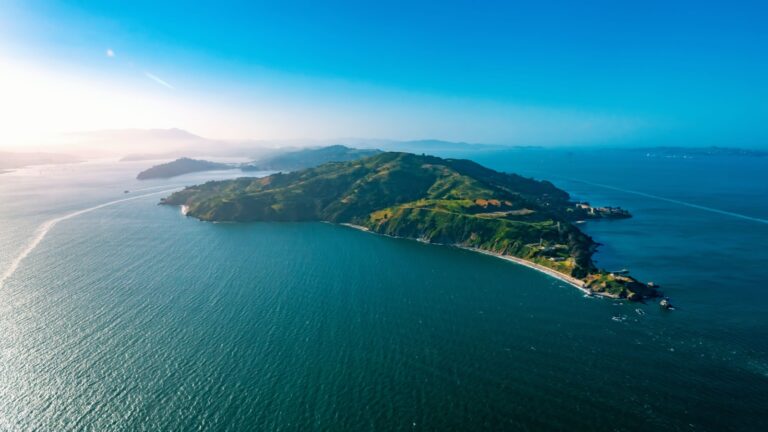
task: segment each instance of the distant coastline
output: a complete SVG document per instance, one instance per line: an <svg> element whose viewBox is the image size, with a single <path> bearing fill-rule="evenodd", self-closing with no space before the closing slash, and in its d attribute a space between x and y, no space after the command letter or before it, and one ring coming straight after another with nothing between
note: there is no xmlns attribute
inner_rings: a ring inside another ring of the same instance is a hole
<svg viewBox="0 0 768 432"><path fill-rule="evenodd" d="M65 154L36 152L12 152L0 151L0 174L10 173L18 169L35 166L46 165L58 165L85 162L82 158L76 156Z"/></svg>

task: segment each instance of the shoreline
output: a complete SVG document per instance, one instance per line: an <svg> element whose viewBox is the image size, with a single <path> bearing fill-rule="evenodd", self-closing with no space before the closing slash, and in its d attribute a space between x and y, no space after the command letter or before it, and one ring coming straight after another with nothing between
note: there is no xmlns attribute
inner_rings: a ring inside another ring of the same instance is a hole
<svg viewBox="0 0 768 432"><path fill-rule="evenodd" d="M494 257L518 264L552 277L568 284L576 288L587 295L601 297L616 298L612 296L592 291L585 286L585 282L581 280L549 268L518 257L507 255L502 255L494 252L481 249L457 245L446 245ZM361 231L386 236L386 237L399 238L399 237L390 236L372 231L365 227L349 223L340 223L340 225L355 229ZM441 244L439 243L429 243L432 244Z"/></svg>
<svg viewBox="0 0 768 432"><path fill-rule="evenodd" d="M362 226L349 223L339 223L339 225L344 226L358 230L366 232L371 232L370 229L367 228Z"/></svg>
<svg viewBox="0 0 768 432"><path fill-rule="evenodd" d="M503 255L493 252L481 249L462 246L455 246L459 248L491 256L518 264L540 272L566 283L589 295L605 296L600 293L596 293L585 287L585 282L581 280L557 271L553 269L532 262L521 258L508 255Z"/></svg>

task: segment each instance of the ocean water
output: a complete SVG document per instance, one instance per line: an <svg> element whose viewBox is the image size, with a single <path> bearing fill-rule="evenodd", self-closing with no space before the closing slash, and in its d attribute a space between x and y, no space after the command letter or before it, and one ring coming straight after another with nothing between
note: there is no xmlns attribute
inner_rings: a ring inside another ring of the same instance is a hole
<svg viewBox="0 0 768 432"><path fill-rule="evenodd" d="M678 307L674 312L662 312L655 303L636 304L583 297L579 290L531 270L505 261L459 249L388 238L323 223L211 224L181 216L179 209L155 205L170 188L238 175L237 171L196 174L163 181L139 182L132 179L147 163L96 162L66 166L30 168L0 176L0 273L15 268L0 285L0 431L254 430L462 430L759 431L768 423L768 301L766 297L768 220L768 159L656 160L619 152L562 152L530 150L478 155L473 158L495 168L551 180L580 199L625 207L634 213L632 220L589 222L582 227L603 245L595 258L603 268L630 268L638 277L659 282Z"/></svg>

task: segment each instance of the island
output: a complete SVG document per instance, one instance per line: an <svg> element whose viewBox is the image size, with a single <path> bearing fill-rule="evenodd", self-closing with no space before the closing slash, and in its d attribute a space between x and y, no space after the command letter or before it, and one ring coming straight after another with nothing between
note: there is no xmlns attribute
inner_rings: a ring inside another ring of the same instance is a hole
<svg viewBox="0 0 768 432"><path fill-rule="evenodd" d="M656 285L641 283L624 272L610 272L596 268L592 258L597 246L595 241L576 227L573 222L590 219L625 218L630 214L623 210L599 211L585 203L571 201L569 195L549 182L491 170L469 160L452 159L398 152L386 152L353 161L328 163L312 168L258 178L240 178L188 187L161 200L161 204L184 206L186 214L204 221L246 222L253 221L323 221L345 225L374 233L460 247L498 256L533 268L565 281L590 294L634 300L660 296Z"/></svg>
<svg viewBox="0 0 768 432"><path fill-rule="evenodd" d="M212 162L204 160L200 160L183 157L170 162L154 166L137 174L137 180L143 180L163 178L169 178L189 173L214 170L219 170L234 169L238 167L232 164Z"/></svg>

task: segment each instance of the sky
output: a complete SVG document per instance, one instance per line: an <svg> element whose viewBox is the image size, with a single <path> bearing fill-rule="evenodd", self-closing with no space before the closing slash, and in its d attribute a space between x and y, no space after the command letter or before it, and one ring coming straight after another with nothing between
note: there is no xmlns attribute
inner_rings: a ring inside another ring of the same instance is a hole
<svg viewBox="0 0 768 432"><path fill-rule="evenodd" d="M0 147L23 146L63 132L133 128L181 128L206 137L240 139L329 139L345 137L400 139L434 139L510 145L706 145L768 147L768 3L732 1L468 1L304 2L288 1L110 1L0 0Z"/></svg>

